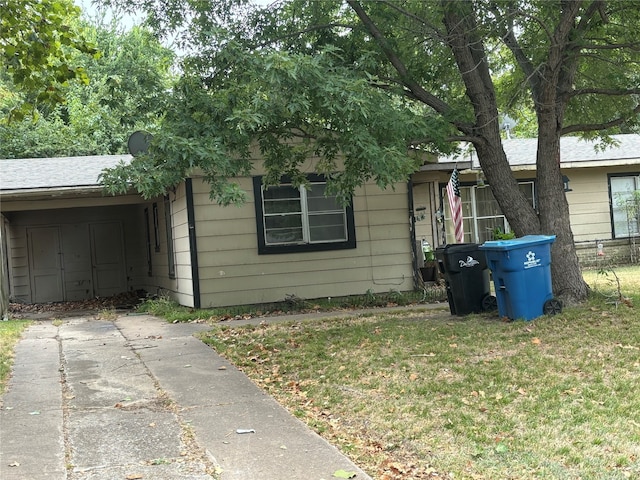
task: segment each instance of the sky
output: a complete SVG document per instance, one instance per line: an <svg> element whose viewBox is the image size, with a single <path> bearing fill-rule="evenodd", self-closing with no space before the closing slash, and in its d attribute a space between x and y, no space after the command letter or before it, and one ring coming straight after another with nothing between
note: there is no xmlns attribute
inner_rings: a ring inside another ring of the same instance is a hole
<svg viewBox="0 0 640 480"><path fill-rule="evenodd" d="M109 22L113 17L113 10L105 7L96 8L93 4L92 0L74 0L76 5L77 5L83 10L83 16L91 18L99 18L100 12L102 12L105 16L104 18L105 22ZM129 16L120 18L119 25L127 29L131 28L134 25L140 23L142 18L139 16Z"/></svg>

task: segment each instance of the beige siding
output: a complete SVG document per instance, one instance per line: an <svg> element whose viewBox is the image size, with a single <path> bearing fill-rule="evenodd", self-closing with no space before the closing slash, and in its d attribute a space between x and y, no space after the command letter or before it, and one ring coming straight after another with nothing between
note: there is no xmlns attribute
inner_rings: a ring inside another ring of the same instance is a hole
<svg viewBox="0 0 640 480"><path fill-rule="evenodd" d="M173 258L175 266L175 278L169 278L169 253L168 248L165 215L165 203L163 197L159 197L140 206L138 213L141 227L140 238L144 245L145 256L143 256L146 288L147 292L153 295L167 295L186 306L194 306L190 248L189 241L187 208L185 188L184 182L175 191L169 193L169 199L171 211L171 224L173 243ZM147 275L146 254L146 232L144 228L144 208L149 210L149 225L151 240L151 254L152 276ZM156 245L153 218L153 203L157 204L158 218L158 239L159 247L156 251Z"/></svg>
<svg viewBox="0 0 640 480"><path fill-rule="evenodd" d="M569 177L570 181L569 185L572 191L565 193L569 205L571 224L575 243L612 239L611 218L608 179L609 174L623 173L636 174L640 169L638 165L609 166L588 167L563 169L563 174ZM428 216L434 214L438 207L429 196L427 183L432 181L435 186L438 182L446 183L449 177L446 173L438 172L420 172L414 176L414 182L420 185L414 188L414 209L421 206L427 206L427 220L416 222L416 237L419 241L423 237L430 241L430 228ZM535 180L535 170L521 170L514 172L514 176L520 180ZM460 178L463 183L476 181L476 173L463 173Z"/></svg>
<svg viewBox="0 0 640 480"><path fill-rule="evenodd" d="M566 193L570 211L572 231L576 242L599 239L611 239L612 235L608 185L608 178L607 174L620 169L586 168L564 172L570 179L570 187L572 191Z"/></svg>
<svg viewBox="0 0 640 480"><path fill-rule="evenodd" d="M395 190L382 191L372 184L358 190L353 201L357 244L355 249L318 252L259 255L252 182L251 178L241 178L240 183L251 199L241 207L222 207L209 200L208 186L197 180L193 180L198 250L199 273L202 307L281 301L288 295L295 295L301 298L335 297L344 295L395 290L409 290L413 288L407 194L406 184L397 185Z"/></svg>

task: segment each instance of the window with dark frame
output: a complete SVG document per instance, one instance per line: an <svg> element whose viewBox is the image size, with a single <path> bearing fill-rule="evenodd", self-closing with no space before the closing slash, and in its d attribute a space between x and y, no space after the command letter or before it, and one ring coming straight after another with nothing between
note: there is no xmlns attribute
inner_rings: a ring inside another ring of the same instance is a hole
<svg viewBox="0 0 640 480"><path fill-rule="evenodd" d="M171 203L168 195L164 197L164 207L165 225L167 240L168 271L169 278L175 278L175 267L174 250L172 230L171 207Z"/></svg>
<svg viewBox="0 0 640 480"><path fill-rule="evenodd" d="M286 178L280 185L266 188L262 185L262 177L254 177L254 187L258 240L258 250L260 254L304 252L356 248L353 207L340 205L335 196L326 195L326 181L321 175L309 175L309 186L294 187Z"/></svg>

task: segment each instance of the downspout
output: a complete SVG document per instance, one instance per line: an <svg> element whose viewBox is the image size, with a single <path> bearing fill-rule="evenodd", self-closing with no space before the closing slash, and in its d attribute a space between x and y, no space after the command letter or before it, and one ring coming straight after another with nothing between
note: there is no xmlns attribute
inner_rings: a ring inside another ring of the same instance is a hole
<svg viewBox="0 0 640 480"><path fill-rule="evenodd" d="M201 308L199 273L198 263L197 242L193 195L192 180L190 177L185 180L188 229L189 240L190 258L192 278L193 300L193 308Z"/></svg>
<svg viewBox="0 0 640 480"><path fill-rule="evenodd" d="M416 234L414 210L413 191L413 183L411 178L407 183L408 201L409 211L408 211L410 223L410 238L412 258L412 265L414 286L414 290L422 289L421 274L418 268L418 255L416 243Z"/></svg>

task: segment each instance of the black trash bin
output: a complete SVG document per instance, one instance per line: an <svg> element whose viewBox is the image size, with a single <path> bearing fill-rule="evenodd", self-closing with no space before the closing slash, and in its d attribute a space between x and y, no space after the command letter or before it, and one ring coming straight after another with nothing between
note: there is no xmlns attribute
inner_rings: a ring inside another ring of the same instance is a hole
<svg viewBox="0 0 640 480"><path fill-rule="evenodd" d="M445 279L446 288L451 314L461 316L473 313L478 313L497 309L497 303L496 298L490 294L490 279L489 270L484 252L479 249L479 245L474 243L462 243L460 244L450 244L437 248L435 253L439 269Z"/></svg>

